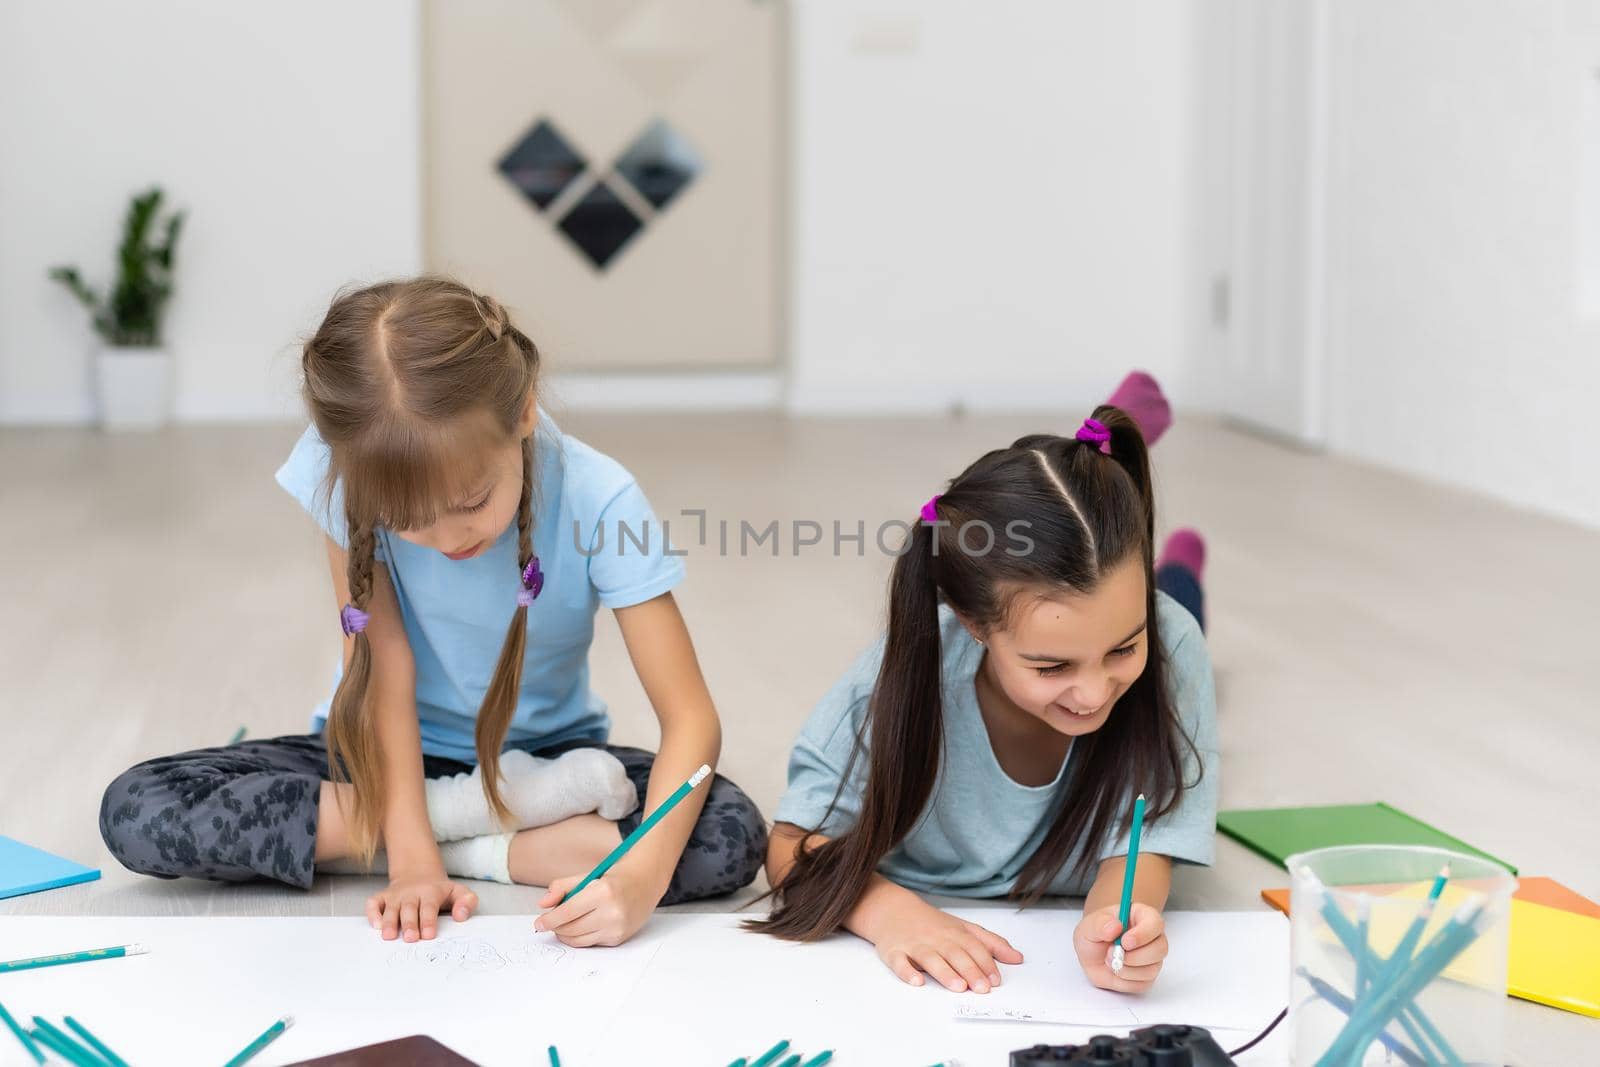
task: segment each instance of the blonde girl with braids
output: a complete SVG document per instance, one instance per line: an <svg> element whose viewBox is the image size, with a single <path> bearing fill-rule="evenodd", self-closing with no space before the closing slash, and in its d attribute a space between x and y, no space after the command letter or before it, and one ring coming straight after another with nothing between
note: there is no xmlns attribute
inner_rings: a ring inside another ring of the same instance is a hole
<svg viewBox="0 0 1600 1067"><path fill-rule="evenodd" d="M276 477L322 527L334 594L326 625L344 638L333 694L313 716L312 732L149 760L124 773L105 791L100 828L113 855L136 872L235 881L265 878L307 888L317 870L386 870L389 885L367 901L368 919L387 938L432 939L441 913L465 921L478 898L455 876L546 886L540 925L573 947L619 944L639 929L657 905L725 893L752 882L765 852L765 824L745 794L721 776L686 800L602 879L559 908L560 897L702 763L716 764L720 724L672 591L684 574L639 486L622 466L562 432L538 406L539 351L494 299L443 278L377 284L340 295L302 351L303 391L312 422ZM635 669L661 723L660 754L609 745L605 704L590 691L587 658L598 608L613 610Z"/></svg>
<svg viewBox="0 0 1600 1067"><path fill-rule="evenodd" d="M1084 914L1069 936L1088 982L1107 989L1139 993L1155 982L1168 951L1163 916L1173 864L1211 862L1219 775L1213 683L1201 622L1203 544L1193 530L1174 533L1159 560L1154 550L1154 496L1146 446L1170 421L1155 380L1136 372L1069 435L1034 434L980 457L923 506L891 578L887 632L823 698L795 742L766 864L776 903L768 919L751 926L782 938L811 942L843 929L870 941L889 970L906 983L987 993L1004 979L999 964L1024 965L1023 953L993 931L951 915L923 899L922 893L1035 901L1044 894L1085 896ZM1118 916L1132 803L1139 792L1149 799L1127 931ZM1125 960L1110 954L1119 934Z"/></svg>

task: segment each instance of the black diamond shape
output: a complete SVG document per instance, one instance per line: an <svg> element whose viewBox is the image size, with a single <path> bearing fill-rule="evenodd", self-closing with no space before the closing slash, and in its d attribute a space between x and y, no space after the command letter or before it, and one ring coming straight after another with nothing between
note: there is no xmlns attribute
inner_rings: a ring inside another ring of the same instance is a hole
<svg viewBox="0 0 1600 1067"><path fill-rule="evenodd" d="M587 163L556 130L548 120L540 119L529 131L498 163L499 171L520 190L526 198L542 211L581 173Z"/></svg>
<svg viewBox="0 0 1600 1067"><path fill-rule="evenodd" d="M704 164L692 146L663 120L657 119L638 137L617 162L616 167L657 210L661 209L690 183L703 170Z"/></svg>
<svg viewBox="0 0 1600 1067"><path fill-rule="evenodd" d="M617 253L643 226L642 222L603 180L595 184L559 222L559 228L591 261L597 269L603 269Z"/></svg>

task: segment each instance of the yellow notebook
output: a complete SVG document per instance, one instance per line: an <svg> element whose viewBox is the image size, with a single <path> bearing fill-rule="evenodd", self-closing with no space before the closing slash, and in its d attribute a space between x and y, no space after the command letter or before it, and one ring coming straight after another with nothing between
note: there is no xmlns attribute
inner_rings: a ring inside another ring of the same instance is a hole
<svg viewBox="0 0 1600 1067"><path fill-rule="evenodd" d="M1600 919L1516 899L1512 901L1508 978L1509 995L1600 1019Z"/></svg>

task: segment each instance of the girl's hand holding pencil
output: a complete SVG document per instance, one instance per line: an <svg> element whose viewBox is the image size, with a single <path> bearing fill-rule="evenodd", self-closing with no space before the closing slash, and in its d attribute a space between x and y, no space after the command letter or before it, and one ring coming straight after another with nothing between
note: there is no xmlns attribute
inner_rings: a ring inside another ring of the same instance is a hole
<svg viewBox="0 0 1600 1067"><path fill-rule="evenodd" d="M1151 905L1136 902L1131 905L1129 922L1125 933L1119 917L1119 906L1110 905L1085 913L1073 934L1074 947L1084 973L1096 987L1119 992L1141 993L1149 989L1157 976L1168 953L1163 914ZM1112 969L1112 955L1120 934L1124 961L1119 972Z"/></svg>
<svg viewBox="0 0 1600 1067"><path fill-rule="evenodd" d="M584 877L555 879L538 906L552 909L535 921L535 931L555 933L558 939L571 947L614 946L623 943L641 928L669 888L677 857L672 855L670 863L652 863L648 853L634 853L631 862L624 861L630 851L666 816L712 774L710 764L703 764L651 812L639 825Z"/></svg>
<svg viewBox="0 0 1600 1067"><path fill-rule="evenodd" d="M641 929L668 888L668 882L661 881L654 871L639 869L643 866L622 863L562 903L563 898L583 880L583 876L571 876L555 880L537 907L550 909L535 922L535 931L553 933L562 943L574 948L621 945Z"/></svg>

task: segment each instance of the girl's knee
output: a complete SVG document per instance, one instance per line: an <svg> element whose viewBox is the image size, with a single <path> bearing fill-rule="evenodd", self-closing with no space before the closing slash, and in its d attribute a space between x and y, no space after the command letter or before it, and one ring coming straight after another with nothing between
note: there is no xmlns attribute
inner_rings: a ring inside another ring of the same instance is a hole
<svg viewBox="0 0 1600 1067"><path fill-rule="evenodd" d="M707 801L684 853L664 905L731 893L752 883L761 869L766 855L767 825L759 809L737 785L719 776L715 779Z"/></svg>
<svg viewBox="0 0 1600 1067"><path fill-rule="evenodd" d="M161 794L168 790L152 776L154 760L134 766L113 779L104 792L100 808L99 825L102 838L107 848L118 861L137 873L162 874L167 872L148 869L148 854L141 839L141 828L165 799Z"/></svg>

